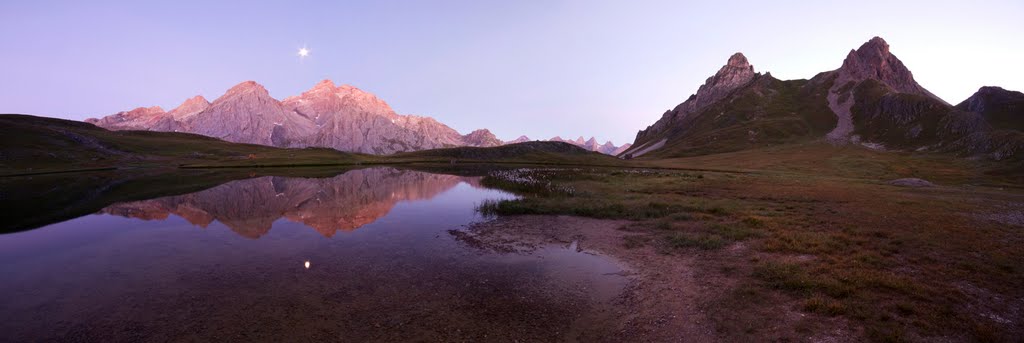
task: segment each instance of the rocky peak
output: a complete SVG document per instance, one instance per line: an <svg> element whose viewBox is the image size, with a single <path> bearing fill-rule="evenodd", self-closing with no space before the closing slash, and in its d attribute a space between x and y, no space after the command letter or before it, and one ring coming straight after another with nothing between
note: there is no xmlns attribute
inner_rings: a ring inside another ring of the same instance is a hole
<svg viewBox="0 0 1024 343"><path fill-rule="evenodd" d="M747 59L741 52L737 52L730 57L726 65L726 67L745 69L753 70Z"/></svg>
<svg viewBox="0 0 1024 343"><path fill-rule="evenodd" d="M194 106L204 104L209 104L209 102L206 98L201 95L197 95L193 97L188 99L184 102L183 102L181 106Z"/></svg>
<svg viewBox="0 0 1024 343"><path fill-rule="evenodd" d="M140 107L127 111L118 112L116 114L100 118L89 118L84 121L98 126L113 129L146 130L155 123L165 117L166 113L160 106L154 106L150 107Z"/></svg>
<svg viewBox="0 0 1024 343"><path fill-rule="evenodd" d="M233 96L243 95L244 94L254 94L261 97L265 96L269 98L269 92L263 86L259 84L254 81L246 81L236 85L232 87L222 96L215 101Z"/></svg>
<svg viewBox="0 0 1024 343"><path fill-rule="evenodd" d="M486 129L478 129L464 136L463 137L463 143L468 146L487 147L498 146L504 144L492 133Z"/></svg>
<svg viewBox="0 0 1024 343"><path fill-rule="evenodd" d="M198 95L188 99L180 105L168 113L176 120L180 120L199 113L210 107L210 103L205 97Z"/></svg>
<svg viewBox="0 0 1024 343"><path fill-rule="evenodd" d="M117 114L125 118L146 118L158 116L162 115L166 113L160 106L154 106L150 107L140 107L130 110L131 111L120 112Z"/></svg>
<svg viewBox="0 0 1024 343"><path fill-rule="evenodd" d="M839 70L840 80L861 81L869 79L880 81L897 92L927 96L937 99L938 98L918 84L909 70L897 57L890 52L889 46L885 40L879 37L875 37L854 50L850 51Z"/></svg>
<svg viewBox="0 0 1024 343"><path fill-rule="evenodd" d="M333 81L329 79L324 79L316 84L313 88L314 90L319 89L326 89L333 90L337 88L337 87Z"/></svg>
<svg viewBox="0 0 1024 343"><path fill-rule="evenodd" d="M530 140L530 138L524 135L522 135L517 138L513 140L504 143L507 144L511 144L518 143L529 142Z"/></svg>
<svg viewBox="0 0 1024 343"><path fill-rule="evenodd" d="M147 108L141 107L134 109L129 113L136 113L142 115L147 116L158 115L166 112L159 106L153 106Z"/></svg>
<svg viewBox="0 0 1024 343"><path fill-rule="evenodd" d="M705 83L698 88L697 92L671 110L665 112L662 118L647 128L638 132L634 145L640 147L647 143L647 138L673 127L685 126L690 117L698 114L705 109L728 96L738 89L750 84L759 77L747 58L740 51L730 56L727 61L714 75L706 79Z"/></svg>
<svg viewBox="0 0 1024 343"><path fill-rule="evenodd" d="M701 86L696 94L697 98L718 98L717 93L727 90L730 91L741 85L746 84L756 76L753 67L742 53L738 52L730 57L725 65L713 76L707 79L704 85Z"/></svg>

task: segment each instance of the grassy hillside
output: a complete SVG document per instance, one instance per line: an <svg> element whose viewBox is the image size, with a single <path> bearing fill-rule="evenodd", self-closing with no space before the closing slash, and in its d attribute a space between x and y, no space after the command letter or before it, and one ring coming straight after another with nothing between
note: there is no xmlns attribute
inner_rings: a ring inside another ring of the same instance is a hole
<svg viewBox="0 0 1024 343"><path fill-rule="evenodd" d="M686 118L664 131L645 140L652 143L665 139L665 146L642 156L646 160L686 156L705 155L803 141L821 137L835 126L835 116L828 107L825 95L830 84L822 85L810 85L808 80L796 80L784 81L776 79L769 75L762 75L748 85L736 90L730 97ZM636 142L639 146L645 142Z"/></svg>
<svg viewBox="0 0 1024 343"><path fill-rule="evenodd" d="M571 144L560 142L533 141L486 148L474 147L462 147L427 150L394 154L386 157L388 161L396 162L421 161L431 161L447 163L474 162L528 163L543 164L569 164L592 165L622 165L626 163L615 157L587 150Z"/></svg>
<svg viewBox="0 0 1024 343"><path fill-rule="evenodd" d="M668 168L686 168L691 169L744 171L852 179L879 182L900 178L916 177L943 184L968 185L1024 185L1024 165L1019 161L996 161L958 158L945 154L890 151L879 151L856 145L835 146L822 141L800 142L717 154L649 160L635 160L639 165Z"/></svg>

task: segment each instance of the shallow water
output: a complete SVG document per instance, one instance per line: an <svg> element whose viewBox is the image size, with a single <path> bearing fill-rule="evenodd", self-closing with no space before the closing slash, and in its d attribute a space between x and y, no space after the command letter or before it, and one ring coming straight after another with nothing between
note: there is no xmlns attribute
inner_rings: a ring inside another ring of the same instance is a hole
<svg viewBox="0 0 1024 343"><path fill-rule="evenodd" d="M29 231L0 235L0 341L177 341L244 340L304 341L309 340L356 341L460 340L519 341L584 339L602 334L612 304L627 282L618 263L607 258L576 251L575 245L543 247L528 254L505 254L483 251L461 243L448 232L482 219L473 208L483 200L509 198L510 194L481 187L477 178L383 168L353 170L328 179L264 177L233 181L195 193L110 205L98 213Z"/></svg>

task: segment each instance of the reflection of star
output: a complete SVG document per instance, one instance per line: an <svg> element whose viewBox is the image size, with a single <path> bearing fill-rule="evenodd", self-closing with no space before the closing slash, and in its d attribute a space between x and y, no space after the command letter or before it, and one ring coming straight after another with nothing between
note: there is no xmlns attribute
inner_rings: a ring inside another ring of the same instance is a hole
<svg viewBox="0 0 1024 343"><path fill-rule="evenodd" d="M310 51L310 50L304 47L299 49L298 54L301 57L306 57L309 55Z"/></svg>

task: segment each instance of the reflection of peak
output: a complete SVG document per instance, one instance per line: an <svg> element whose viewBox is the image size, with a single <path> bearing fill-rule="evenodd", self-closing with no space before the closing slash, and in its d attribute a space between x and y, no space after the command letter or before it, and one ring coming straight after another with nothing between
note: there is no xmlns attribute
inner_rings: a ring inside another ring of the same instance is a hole
<svg viewBox="0 0 1024 343"><path fill-rule="evenodd" d="M351 171L334 177L321 179L266 177L234 181L196 193L113 205L101 210L106 213L141 219L166 219L170 213L184 218L194 225L205 227L215 219L245 238L259 238L271 229L274 222L283 217L291 221L302 223L329 237L340 231L351 231L373 222L390 212L396 203L406 200L429 199L463 182L475 183L473 178L398 170L389 168L377 168Z"/></svg>

